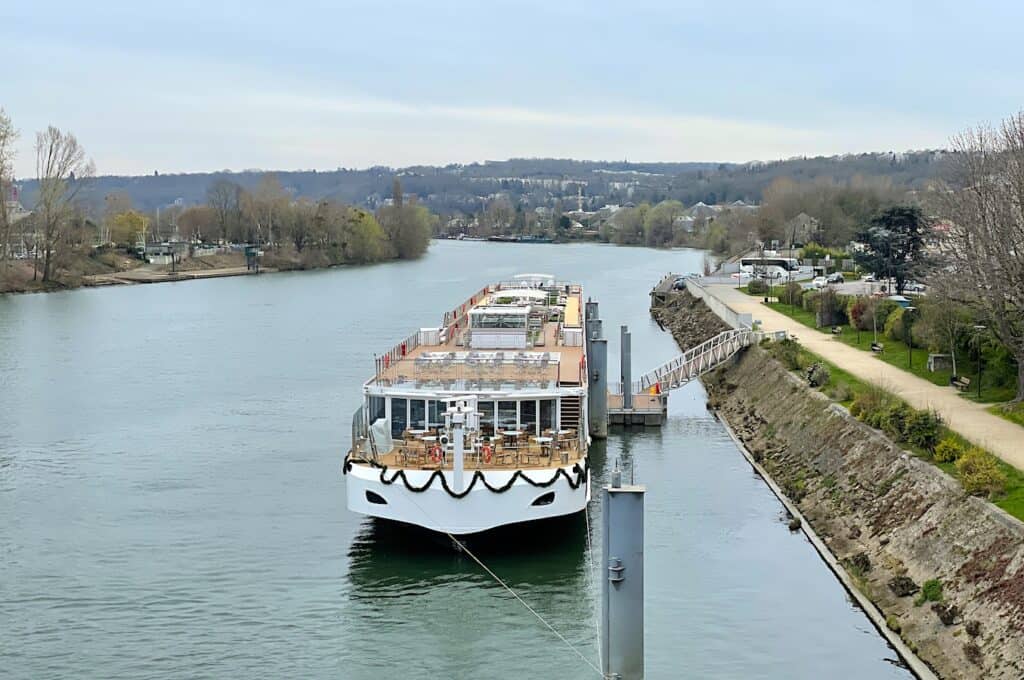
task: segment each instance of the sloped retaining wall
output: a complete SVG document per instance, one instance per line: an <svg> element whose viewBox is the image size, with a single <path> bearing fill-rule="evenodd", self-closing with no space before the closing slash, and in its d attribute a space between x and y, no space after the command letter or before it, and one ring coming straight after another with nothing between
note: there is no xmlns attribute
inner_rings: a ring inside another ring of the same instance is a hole
<svg viewBox="0 0 1024 680"><path fill-rule="evenodd" d="M942 678L1021 678L1024 674L1024 524L984 500L966 496L957 482L937 468L901 450L879 432L852 418L844 409L802 383L756 346L743 352L734 363L705 377L710 406L719 413L763 470L799 511L846 571L856 589L871 600L910 648ZM905 594L933 578L943 583L943 602L915 605L915 594Z"/></svg>

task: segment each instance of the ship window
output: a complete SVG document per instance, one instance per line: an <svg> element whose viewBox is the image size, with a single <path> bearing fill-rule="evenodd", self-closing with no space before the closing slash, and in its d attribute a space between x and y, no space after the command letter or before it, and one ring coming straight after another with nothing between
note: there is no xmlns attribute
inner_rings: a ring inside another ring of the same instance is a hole
<svg viewBox="0 0 1024 680"><path fill-rule="evenodd" d="M387 501L383 497L376 493L369 490L365 490L365 496L367 501L372 504L387 505ZM534 504L537 505L536 501Z"/></svg>
<svg viewBox="0 0 1024 680"><path fill-rule="evenodd" d="M535 400L525 400L520 402L520 429L532 434L536 434L537 416L536 409L537 405Z"/></svg>
<svg viewBox="0 0 1024 680"><path fill-rule="evenodd" d="M368 399L368 421L372 423L379 419L386 418L386 401L384 397L378 396L370 396Z"/></svg>
<svg viewBox="0 0 1024 680"><path fill-rule="evenodd" d="M491 401L482 401L478 403L478 409L480 413L480 424L481 432L490 435L494 434L495 414L495 402Z"/></svg>
<svg viewBox="0 0 1024 680"><path fill-rule="evenodd" d="M472 316L472 327L479 329L521 329L526 327L526 315L512 314L506 314L494 313L496 314L476 315Z"/></svg>
<svg viewBox="0 0 1024 680"><path fill-rule="evenodd" d="M555 492L551 491L543 494L534 500L532 503L533 506L540 506L549 505L553 503L555 498ZM370 492L366 492L369 494Z"/></svg>
<svg viewBox="0 0 1024 680"><path fill-rule="evenodd" d="M443 420L441 412L440 402L436 400L431 400L427 402L428 418L428 428L435 427L439 427L443 426Z"/></svg>
<svg viewBox="0 0 1024 680"><path fill-rule="evenodd" d="M410 414L409 423L410 429L426 429L426 404L424 400L415 400L410 400Z"/></svg>
<svg viewBox="0 0 1024 680"><path fill-rule="evenodd" d="M497 425L499 429L511 429L513 430L517 428L517 402L513 401L500 401L498 404Z"/></svg>
<svg viewBox="0 0 1024 680"><path fill-rule="evenodd" d="M391 431L392 437L401 437L402 433L406 430L408 422L407 405L407 398L391 397Z"/></svg>
<svg viewBox="0 0 1024 680"><path fill-rule="evenodd" d="M539 401L540 411L539 421L541 430L552 429L554 428L554 421L553 417L554 413L554 399L543 399Z"/></svg>

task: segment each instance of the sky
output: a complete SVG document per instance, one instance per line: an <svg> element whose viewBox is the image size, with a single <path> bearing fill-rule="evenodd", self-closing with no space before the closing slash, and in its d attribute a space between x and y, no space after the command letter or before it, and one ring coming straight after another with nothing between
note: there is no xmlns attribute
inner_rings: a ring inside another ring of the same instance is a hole
<svg viewBox="0 0 1024 680"><path fill-rule="evenodd" d="M0 7L0 103L20 131L15 168L19 178L35 175L34 133L50 124L74 133L103 174L137 174L250 169L297 169L463 163L519 157L553 157L598 160L739 162L811 155L944 147L952 135L971 125L997 121L1024 108L1024 3L1013 1L766 2L762 0L586 2L561 0L501 2L485 0L223 2L197 0L109 2L3 0Z"/></svg>

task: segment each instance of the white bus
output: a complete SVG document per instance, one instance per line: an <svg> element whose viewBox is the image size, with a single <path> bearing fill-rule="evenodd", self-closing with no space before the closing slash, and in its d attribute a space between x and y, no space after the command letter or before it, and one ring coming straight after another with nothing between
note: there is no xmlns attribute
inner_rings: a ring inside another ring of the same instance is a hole
<svg viewBox="0 0 1024 680"><path fill-rule="evenodd" d="M740 271L750 274L753 278L770 279L785 279L799 271L799 264L797 258L769 257L751 257L741 259L740 266Z"/></svg>

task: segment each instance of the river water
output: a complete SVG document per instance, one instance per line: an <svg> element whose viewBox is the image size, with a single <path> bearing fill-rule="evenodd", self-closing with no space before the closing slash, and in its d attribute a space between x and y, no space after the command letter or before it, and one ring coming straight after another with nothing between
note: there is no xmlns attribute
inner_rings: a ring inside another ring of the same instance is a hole
<svg viewBox="0 0 1024 680"><path fill-rule="evenodd" d="M0 671L4 678L92 677L591 678L598 675L468 558L418 536L348 513L340 467L361 383L372 369L372 356L418 327L439 324L441 313L486 283L525 271L551 272L582 283L599 302L615 364L619 323L632 327L635 376L674 355L674 342L649 319L647 290L665 271L699 271L702 254L592 245L526 245L437 242L420 261L263 276L0 297ZM703 388L695 383L671 396L669 421L664 429L614 435L594 448L595 490L617 457L648 487L646 526L646 658L650 678L910 678L802 535L788 532L781 505L750 469L722 428L705 410ZM507 545L481 545L481 558L588 658L596 662L595 595L582 516L554 536L521 535ZM595 492L590 525L599 528L600 496Z"/></svg>

